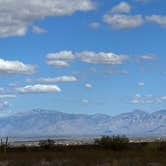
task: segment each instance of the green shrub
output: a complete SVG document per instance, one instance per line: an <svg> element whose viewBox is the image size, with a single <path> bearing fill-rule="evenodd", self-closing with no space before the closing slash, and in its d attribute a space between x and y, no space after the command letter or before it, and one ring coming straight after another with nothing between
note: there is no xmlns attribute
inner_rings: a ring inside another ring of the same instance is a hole
<svg viewBox="0 0 166 166"><path fill-rule="evenodd" d="M101 138L97 139L95 139L95 144L101 146L105 148L110 148L114 150L121 150L127 148L127 147L129 143L129 139L125 136L121 136L117 135L118 136L110 136L112 137L108 136L102 136Z"/></svg>
<svg viewBox="0 0 166 166"><path fill-rule="evenodd" d="M49 139L47 140L43 140L39 141L39 145L41 148L48 149L53 148L55 144L54 140Z"/></svg>
<svg viewBox="0 0 166 166"><path fill-rule="evenodd" d="M9 147L9 145L8 140L9 140L7 136L5 140L4 143L2 138L1 137L0 144L0 151L7 152L7 150Z"/></svg>

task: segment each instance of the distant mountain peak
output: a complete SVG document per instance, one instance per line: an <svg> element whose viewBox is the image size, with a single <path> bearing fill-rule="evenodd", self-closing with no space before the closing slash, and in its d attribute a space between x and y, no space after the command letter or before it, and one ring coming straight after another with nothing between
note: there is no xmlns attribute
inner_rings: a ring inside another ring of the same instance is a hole
<svg viewBox="0 0 166 166"><path fill-rule="evenodd" d="M145 111L139 110L134 110L133 112L125 113L115 116L111 116L103 114L95 114L91 115L87 114L78 114L66 113L57 111L42 109L33 109L33 110L19 113L9 116L5 117L1 117L0 124L0 129L1 127L0 134L2 136L29 136L33 137L48 136L56 136L65 135L78 136L89 135L94 136L108 134L123 134L133 136L155 136L153 135L161 136L166 135L166 110L161 110L153 113L149 113Z"/></svg>
<svg viewBox="0 0 166 166"><path fill-rule="evenodd" d="M64 113L56 110L52 110L44 109L36 108L38 109L34 109L31 111L29 112L40 113Z"/></svg>
<svg viewBox="0 0 166 166"><path fill-rule="evenodd" d="M166 114L166 110L162 109L164 110L157 111L153 113L155 113Z"/></svg>

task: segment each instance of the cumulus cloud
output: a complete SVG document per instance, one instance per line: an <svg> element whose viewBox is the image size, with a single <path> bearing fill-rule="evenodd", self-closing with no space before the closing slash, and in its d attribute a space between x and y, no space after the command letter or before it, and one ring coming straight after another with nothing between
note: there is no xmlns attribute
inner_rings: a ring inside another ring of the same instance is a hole
<svg viewBox="0 0 166 166"><path fill-rule="evenodd" d="M83 62L89 63L100 64L113 64L111 65L117 64L121 64L128 59L128 56L123 55L119 55L109 52L108 53L104 52L98 52L84 51L85 52L80 52L76 54L79 59Z"/></svg>
<svg viewBox="0 0 166 166"><path fill-rule="evenodd" d="M30 0L26 1L20 0L0 0L0 37L15 36L20 36L24 35L27 31L28 26L33 22L33 20L46 18L44 17L49 16L57 16L70 15L77 11L87 11L92 10L95 8L95 4L90 0L44 0L46 1L40 0Z"/></svg>
<svg viewBox="0 0 166 166"><path fill-rule="evenodd" d="M61 51L59 52L53 53L49 53L47 56L47 64L50 65L57 67L65 67L69 66L69 63L75 58L72 52L73 51Z"/></svg>
<svg viewBox="0 0 166 166"><path fill-rule="evenodd" d="M69 66L71 62L77 61L81 61L81 62L94 64L113 65L117 65L122 64L129 60L129 56L127 55L121 54L117 54L110 52L101 52L89 51L75 52L63 50L62 51L53 53L49 53L46 57L46 61L48 65L49 65L57 67L65 67ZM143 62L154 61L158 59L158 57L154 54L144 54L146 55L141 55L136 57L132 59L130 57L130 60L138 62ZM115 69L110 69L105 72L105 74L128 74L128 71L123 69L117 69L113 68ZM55 79L57 78L53 78L53 80Z"/></svg>
<svg viewBox="0 0 166 166"><path fill-rule="evenodd" d="M65 82L74 82L78 81L76 77L72 76L61 76L59 77L53 77L43 78L39 78L34 80L30 79L27 80L27 82L31 82L35 81L45 83L50 83Z"/></svg>
<svg viewBox="0 0 166 166"><path fill-rule="evenodd" d="M60 51L62 52L52 53L48 54L47 57L48 60L73 60L74 59L74 55L73 55L72 51Z"/></svg>
<svg viewBox="0 0 166 166"><path fill-rule="evenodd" d="M0 95L0 99L11 99L16 98L16 95L12 94L2 94L4 95Z"/></svg>
<svg viewBox="0 0 166 166"><path fill-rule="evenodd" d="M103 73L107 75L114 74L121 74L125 75L129 73L128 72L127 70L119 69L106 69L108 70L104 70Z"/></svg>
<svg viewBox="0 0 166 166"><path fill-rule="evenodd" d="M89 24L89 27L93 29L98 29L99 28L101 24L98 22L93 22Z"/></svg>
<svg viewBox="0 0 166 166"><path fill-rule="evenodd" d="M72 51L60 51L62 52L52 53L47 55L47 64L59 67L64 67L68 66L70 62L77 59L83 62L89 63L100 64L121 64L128 59L128 56L123 55L119 55L109 52L98 52L88 51L78 52L74 54ZM58 61L58 65L57 63Z"/></svg>
<svg viewBox="0 0 166 166"><path fill-rule="evenodd" d="M142 60L153 61L157 59L157 56L152 54L148 55L144 55L139 58Z"/></svg>
<svg viewBox="0 0 166 166"><path fill-rule="evenodd" d="M82 99L81 102L85 104L88 104L89 102L90 101L86 99Z"/></svg>
<svg viewBox="0 0 166 166"><path fill-rule="evenodd" d="M90 89L91 88L93 87L92 84L87 83L86 82L85 87Z"/></svg>
<svg viewBox="0 0 166 166"><path fill-rule="evenodd" d="M112 8L111 12L114 13L129 13L131 10L131 6L126 2L120 2L119 4Z"/></svg>
<svg viewBox="0 0 166 166"><path fill-rule="evenodd" d="M139 81L138 86L143 87L145 86L145 83L144 82L140 82Z"/></svg>
<svg viewBox="0 0 166 166"><path fill-rule="evenodd" d="M3 110L9 107L10 106L8 102L6 101L1 101L0 99L0 110Z"/></svg>
<svg viewBox="0 0 166 166"><path fill-rule="evenodd" d="M38 26L32 26L32 31L37 34L39 34L46 33L48 31Z"/></svg>
<svg viewBox="0 0 166 166"><path fill-rule="evenodd" d="M155 101L152 95L144 95L144 96L140 94L136 94L133 98L131 102L134 104L141 104L154 103Z"/></svg>
<svg viewBox="0 0 166 166"><path fill-rule="evenodd" d="M110 13L106 14L103 17L103 21L111 26L113 27L111 28L118 29L124 29L135 28L142 25L144 22L144 20L142 16L140 15L132 15L116 14L108 14Z"/></svg>
<svg viewBox="0 0 166 166"><path fill-rule="evenodd" d="M60 60L49 60L48 62L47 60L47 64L52 66L59 67L68 67L69 66L69 62Z"/></svg>
<svg viewBox="0 0 166 166"><path fill-rule="evenodd" d="M0 93L4 93L5 91L5 89L0 87Z"/></svg>
<svg viewBox="0 0 166 166"><path fill-rule="evenodd" d="M47 85L37 84L35 85L29 85L22 87L15 88L16 92L24 94L29 93L46 93L55 92L59 92L62 90L56 85Z"/></svg>
<svg viewBox="0 0 166 166"><path fill-rule="evenodd" d="M144 16L140 14L136 14L136 15L129 14L131 10L131 6L126 2L122 2L112 8L111 12L107 12L103 17L103 22L111 26L112 28L117 29L124 29L135 28L140 26L144 24L145 23L152 23L157 24L163 27L166 27L166 15L159 15L155 14L147 16ZM152 0L137 0L135 1L142 2L147 2Z"/></svg>
<svg viewBox="0 0 166 166"><path fill-rule="evenodd" d="M166 102L166 96L154 96L150 94L151 95L146 95L136 94L133 98L131 102L131 103L136 104L156 104L164 102Z"/></svg>
<svg viewBox="0 0 166 166"><path fill-rule="evenodd" d="M1 75L5 74L3 75L10 74L33 74L35 71L35 67L32 65L22 63L24 62L16 61L12 61L0 59L0 73Z"/></svg>
<svg viewBox="0 0 166 166"><path fill-rule="evenodd" d="M150 15L152 16L147 16L145 17L146 21L158 24L161 26L164 26L165 28L166 24L166 16L164 15Z"/></svg>

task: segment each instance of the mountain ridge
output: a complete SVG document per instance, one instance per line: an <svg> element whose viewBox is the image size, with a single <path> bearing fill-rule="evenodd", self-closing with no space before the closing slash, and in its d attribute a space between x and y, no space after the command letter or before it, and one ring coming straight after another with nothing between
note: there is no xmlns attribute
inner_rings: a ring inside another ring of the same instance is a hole
<svg viewBox="0 0 166 166"><path fill-rule="evenodd" d="M53 135L57 136L64 135L71 135L75 136L79 135L105 135L120 134L124 134L130 136L166 136L166 110L162 110L150 113L145 111L139 110L135 110L132 112L124 113L114 116L103 114L80 114L66 113L58 111L39 109L34 109L28 112L18 113L11 115L7 117L0 117L0 136L25 136L30 137L34 136L35 137Z"/></svg>

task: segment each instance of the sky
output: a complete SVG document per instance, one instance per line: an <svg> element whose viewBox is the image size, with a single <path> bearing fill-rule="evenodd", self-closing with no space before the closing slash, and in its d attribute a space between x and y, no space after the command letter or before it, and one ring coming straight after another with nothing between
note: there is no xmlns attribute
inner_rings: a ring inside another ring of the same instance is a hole
<svg viewBox="0 0 166 166"><path fill-rule="evenodd" d="M166 58L165 54L166 50L166 12L165 8L166 4L165 0L130 0L126 1L114 0L35 0L28 0L24 2L21 0L0 0L0 114L4 113L9 114L38 108L43 109L56 110L69 113L94 114L97 113L113 115L131 111L137 109L148 111L155 111L166 108Z"/></svg>

